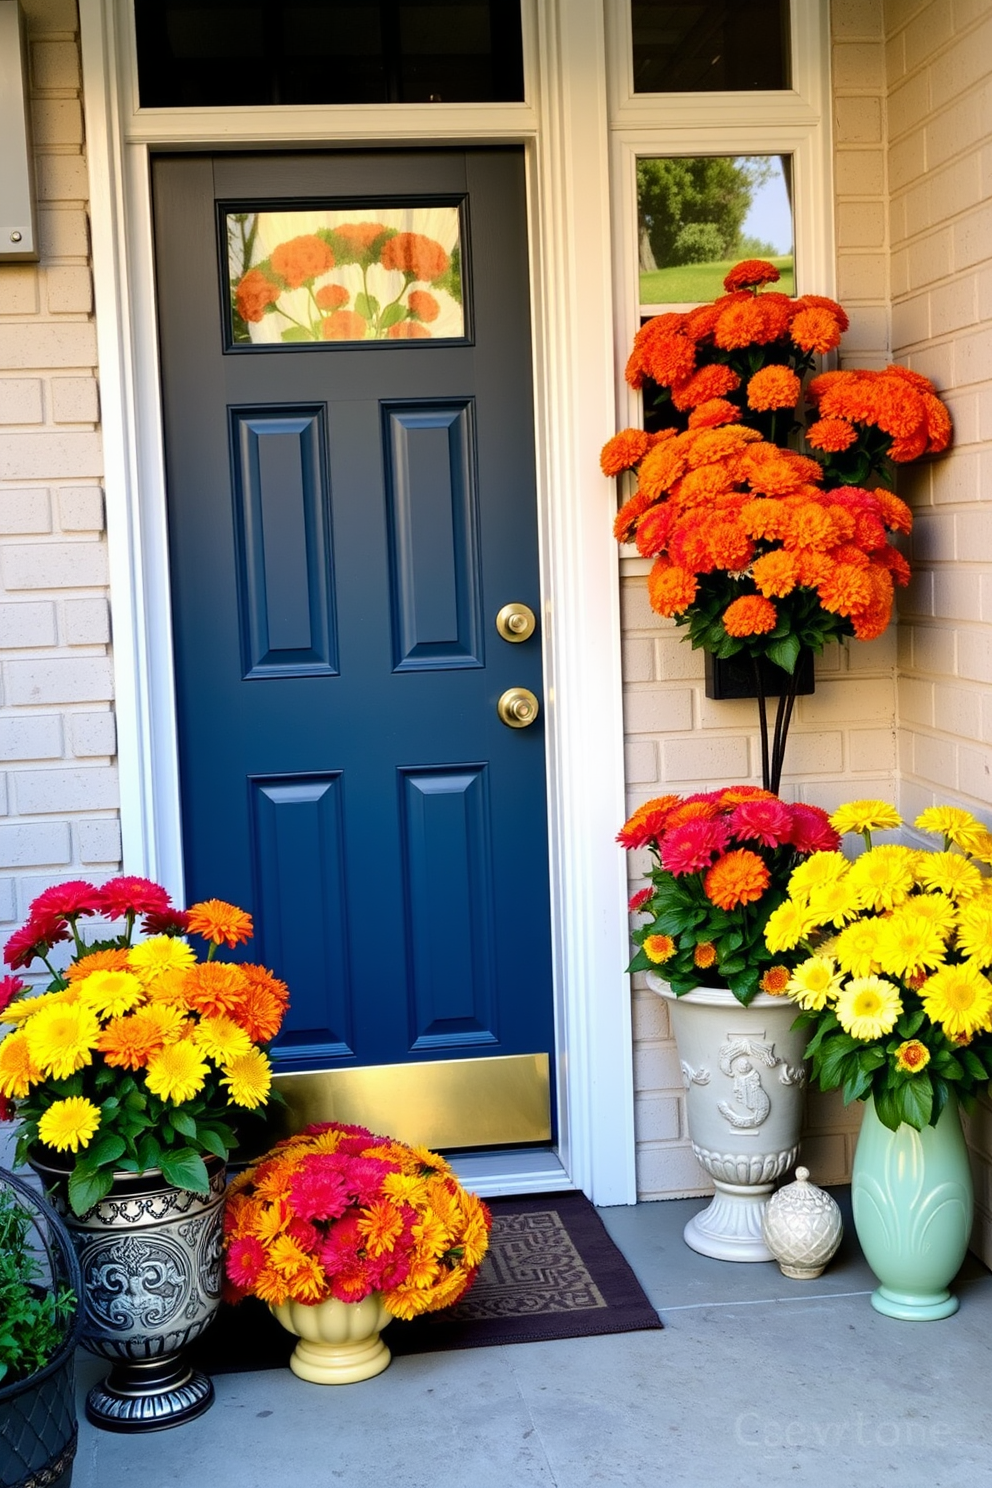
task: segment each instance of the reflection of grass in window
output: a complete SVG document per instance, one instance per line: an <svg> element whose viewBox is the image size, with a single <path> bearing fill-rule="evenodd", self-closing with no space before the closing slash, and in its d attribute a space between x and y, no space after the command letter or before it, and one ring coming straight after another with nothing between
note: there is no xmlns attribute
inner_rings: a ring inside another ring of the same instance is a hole
<svg viewBox="0 0 992 1488"><path fill-rule="evenodd" d="M683 265L640 273L640 304L698 303L713 299L723 293L723 278L738 260L731 259L724 261ZM793 255L771 257L769 261L779 268L781 279L769 288L791 295L794 291Z"/></svg>

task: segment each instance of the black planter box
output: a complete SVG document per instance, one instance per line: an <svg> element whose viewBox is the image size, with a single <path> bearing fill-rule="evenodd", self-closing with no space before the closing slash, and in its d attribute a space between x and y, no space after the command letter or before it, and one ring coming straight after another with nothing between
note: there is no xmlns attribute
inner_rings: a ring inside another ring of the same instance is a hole
<svg viewBox="0 0 992 1488"><path fill-rule="evenodd" d="M720 659L707 652L705 656L705 697L714 700L757 698L758 694L752 658L743 653L727 659ZM759 664L765 697L778 697L787 690L791 676L781 668L762 657ZM797 695L808 695L814 693L814 672L812 651L803 650L797 662L798 684L796 688Z"/></svg>

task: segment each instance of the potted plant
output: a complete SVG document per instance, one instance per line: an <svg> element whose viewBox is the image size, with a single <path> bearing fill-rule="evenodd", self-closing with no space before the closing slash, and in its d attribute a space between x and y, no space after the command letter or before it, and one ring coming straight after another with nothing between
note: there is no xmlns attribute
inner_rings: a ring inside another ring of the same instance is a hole
<svg viewBox="0 0 992 1488"><path fill-rule="evenodd" d="M645 919L632 936L638 948L628 970L647 972L649 985L667 1001L687 1089L687 1119L693 1151L717 1188L711 1205L688 1222L683 1235L691 1248L722 1260L759 1261L773 1258L762 1237L761 1217L774 1184L796 1161L803 1111L803 1039L791 1030L792 1016L779 998L790 976L791 957L768 950L763 932L770 917L784 901L791 870L812 854L837 848L840 840L823 811L811 805L789 805L762 788L744 785L683 797L670 795L647 802L628 820L617 839L630 850L646 848L651 855L650 886L637 892L629 907Z"/></svg>
<svg viewBox="0 0 992 1488"><path fill-rule="evenodd" d="M812 854L791 876L787 897L769 918L764 932L771 953L801 954L784 992L801 1010L797 1020L818 1085L866 1103L852 1179L854 1222L867 1259L881 1282L871 1301L878 1311L897 1318L928 1319L949 1316L959 1304L948 1288L967 1250L972 1224L972 1182L959 1114L992 1079L992 884L978 866L992 864L992 835L971 813L951 805L928 808L916 819L916 829L937 835L939 846L925 849L903 844L874 845L874 833L901 827L899 814L885 802L868 800L843 805L830 819L838 831L863 837L866 851L852 861L834 850Z"/></svg>
<svg viewBox="0 0 992 1488"><path fill-rule="evenodd" d="M484 1203L459 1185L443 1157L355 1126L327 1123L308 1127L302 1134L280 1142L259 1163L231 1182L225 1216L225 1261L229 1298L236 1302L251 1294L267 1304L284 1328L300 1337L289 1364L298 1377L322 1385L348 1383L374 1376L387 1367L391 1356L379 1333L393 1317L407 1319L454 1304L472 1284L487 1248L491 1217Z"/></svg>
<svg viewBox="0 0 992 1488"><path fill-rule="evenodd" d="M204 901L183 912L173 907L164 888L143 879L122 876L97 887L80 881L53 886L33 902L27 924L6 942L5 959L14 970L41 959L51 976L47 992L35 996L16 975L0 983L0 1023L9 1027L0 1044L0 1095L13 1102L20 1120L17 1161L29 1160L67 1221L80 1257L85 1287L84 1345L116 1364L108 1380L92 1388L86 1413L96 1424L120 1431L159 1429L191 1419L209 1407L214 1394L209 1379L188 1369L183 1349L209 1325L219 1304L221 1287L221 1228L226 1160L236 1141L236 1125L270 1098L271 1074L267 1050L284 1017L288 988L263 967L215 959L219 945L239 946L253 934L250 915L219 900ZM81 922L97 916L124 922L119 935L86 942ZM71 941L71 960L64 972L54 969L52 947ZM186 936L206 941L207 954L201 961ZM147 938L134 941L138 922Z"/></svg>
<svg viewBox="0 0 992 1488"><path fill-rule="evenodd" d="M78 1302L81 1291L79 1265L67 1231L55 1211L16 1176L0 1168L0 1482L11 1485L44 1484L51 1488L70 1488L77 1441L74 1371L74 1355L82 1322Z"/></svg>
<svg viewBox="0 0 992 1488"><path fill-rule="evenodd" d="M791 298L766 287L780 278L776 267L759 259L739 263L724 279L727 294L688 313L666 313L647 322L636 335L626 374L631 387L654 391L649 417L655 431L624 429L602 451L602 470L612 477L635 471L638 486L616 516L615 535L655 561L647 582L651 607L685 628L692 644L719 659L746 656L753 670L762 752L762 784L778 791L803 654L820 652L829 639L878 637L889 623L895 585L908 583L910 566L888 537L911 530L911 511L888 489L894 465L945 449L952 433L949 415L927 378L895 365L883 371L832 371L810 378L817 356L837 348L849 320L839 303L816 294ZM779 701L770 736L765 699L768 675L778 675Z"/></svg>

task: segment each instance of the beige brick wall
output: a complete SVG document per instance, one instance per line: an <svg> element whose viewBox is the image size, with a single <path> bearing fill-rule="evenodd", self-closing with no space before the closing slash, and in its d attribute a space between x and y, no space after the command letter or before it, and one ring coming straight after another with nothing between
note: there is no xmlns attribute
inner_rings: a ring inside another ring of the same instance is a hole
<svg viewBox="0 0 992 1488"><path fill-rule="evenodd" d="M674 623L659 621L648 605L643 575L649 564L627 557L622 595L628 783L631 807L666 790L697 791L731 781L761 782L755 702L712 702L704 697L702 656L683 644ZM886 77L882 0L835 0L831 10L837 291L852 320L841 349L841 364L884 368L889 357L888 225L886 215ZM831 809L852 796L893 796L896 768L896 629L874 643L830 646L816 663L816 693L799 700L789 739L782 794ZM709 1191L711 1186L692 1155L685 1127L683 1083L664 1008L636 977L634 995L636 1129L639 1191L646 1199ZM810 1096L803 1152L818 1182L847 1181L862 1108L845 1109L838 1097ZM631 863L634 888L647 861Z"/></svg>
<svg viewBox="0 0 992 1488"><path fill-rule="evenodd" d="M992 825L992 499L992 194L992 11L985 0L886 0L885 47L889 96L888 161L890 204L893 357L934 378L952 410L956 436L949 456L905 471L899 490L915 509L912 586L903 602L897 686L901 809L908 818L934 802L959 802ZM975 1161L978 1214L975 1245L992 1261L992 1111L985 1105L969 1125Z"/></svg>
<svg viewBox="0 0 992 1488"><path fill-rule="evenodd" d="M78 24L74 0L22 0L29 27L32 110L40 220L41 264L0 266L0 770L0 935L6 937L34 894L53 880L74 876L103 877L118 865L120 854L111 665L98 394L87 220L87 177L80 94Z"/></svg>

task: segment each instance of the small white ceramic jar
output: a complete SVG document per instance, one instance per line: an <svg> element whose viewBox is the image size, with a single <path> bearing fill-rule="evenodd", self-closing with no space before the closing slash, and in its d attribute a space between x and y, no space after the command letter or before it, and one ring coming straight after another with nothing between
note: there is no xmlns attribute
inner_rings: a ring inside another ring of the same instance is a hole
<svg viewBox="0 0 992 1488"><path fill-rule="evenodd" d="M762 1216L763 1237L784 1275L797 1279L812 1279L820 1275L840 1244L843 1228L839 1207L830 1195L810 1182L808 1169L801 1166L796 1169L796 1181L782 1188L771 1197Z"/></svg>

